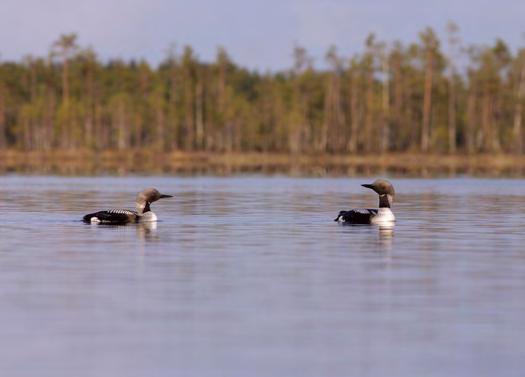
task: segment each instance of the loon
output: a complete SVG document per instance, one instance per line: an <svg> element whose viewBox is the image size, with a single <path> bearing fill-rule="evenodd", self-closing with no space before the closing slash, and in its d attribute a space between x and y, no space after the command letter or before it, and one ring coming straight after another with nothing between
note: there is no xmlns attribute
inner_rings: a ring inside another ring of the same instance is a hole
<svg viewBox="0 0 525 377"><path fill-rule="evenodd" d="M161 194L156 188L148 188L138 194L136 200L136 211L124 209L112 209L88 214L83 217L83 221L86 223L97 224L122 225L130 223L149 222L157 221L157 216L150 210L150 204L162 198L171 198L171 195Z"/></svg>
<svg viewBox="0 0 525 377"><path fill-rule="evenodd" d="M387 224L391 224L395 222L395 217L390 208L392 206L395 194L394 188L388 180L382 179L377 179L371 184L364 184L361 186L374 190L379 196L379 209L354 209L347 211L340 211L336 219L333 220L343 224L377 224L382 225Z"/></svg>

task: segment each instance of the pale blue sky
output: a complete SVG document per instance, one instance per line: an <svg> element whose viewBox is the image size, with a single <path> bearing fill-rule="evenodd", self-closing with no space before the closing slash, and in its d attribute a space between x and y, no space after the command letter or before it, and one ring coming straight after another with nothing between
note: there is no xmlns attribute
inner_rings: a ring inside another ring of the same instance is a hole
<svg viewBox="0 0 525 377"><path fill-rule="evenodd" d="M366 1L318 0L263 0L259 1L239 0L88 0L0 0L0 59L5 60L20 59L26 54L45 55L53 41L62 33L77 32L81 46L92 46L102 60L112 57L129 58L145 58L155 65L164 57L169 46L190 44L201 59L210 60L214 58L217 46L224 46L235 62L250 68L277 70L291 67L292 49L295 43L305 46L318 64L322 62L324 54L329 45L334 44L342 54L349 55L360 50L366 35L374 31L379 38L390 42L397 39L407 43L417 39L417 33L429 25L443 36L447 20L453 20L460 26L462 39L468 43L491 43L500 36L514 48L524 44L525 20L525 0L445 0L435 1L413 0L370 0Z"/></svg>

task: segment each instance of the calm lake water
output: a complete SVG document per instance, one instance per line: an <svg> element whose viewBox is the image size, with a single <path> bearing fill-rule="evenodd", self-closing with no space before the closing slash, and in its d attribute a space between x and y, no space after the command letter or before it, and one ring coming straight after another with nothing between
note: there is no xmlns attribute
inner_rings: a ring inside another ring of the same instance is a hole
<svg viewBox="0 0 525 377"><path fill-rule="evenodd" d="M0 375L10 377L163 376L281 376L285 377L334 376L525 376L525 181L469 179L392 180L398 193L394 209L398 222L393 230L381 230L374 226L341 226L332 221L340 209L377 206L375 194L359 186L374 179L324 179L271 177L195 178L161 177L81 178L2 176L0 184ZM175 196L152 205L160 220L154 228L137 225L114 227L82 224L79 220L86 212L113 207L133 207L136 192L150 185Z"/></svg>

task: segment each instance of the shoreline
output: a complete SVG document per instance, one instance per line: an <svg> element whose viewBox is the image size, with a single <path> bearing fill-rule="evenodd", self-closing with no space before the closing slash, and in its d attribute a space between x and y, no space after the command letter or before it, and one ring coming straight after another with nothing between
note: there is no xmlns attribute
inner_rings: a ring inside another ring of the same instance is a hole
<svg viewBox="0 0 525 377"><path fill-rule="evenodd" d="M0 152L0 174L15 173L75 175L171 174L206 174L225 175L249 173L276 174L285 174L295 176L345 176L379 174L406 176L455 176L460 175L525 177L525 156L506 154L491 155L485 154L468 155L464 154L449 155L445 154L399 153L391 153L380 155L354 155L308 154L262 153L250 152L244 153L174 152L160 153L142 150L97 152L86 150L62 151L36 151L4 150Z"/></svg>

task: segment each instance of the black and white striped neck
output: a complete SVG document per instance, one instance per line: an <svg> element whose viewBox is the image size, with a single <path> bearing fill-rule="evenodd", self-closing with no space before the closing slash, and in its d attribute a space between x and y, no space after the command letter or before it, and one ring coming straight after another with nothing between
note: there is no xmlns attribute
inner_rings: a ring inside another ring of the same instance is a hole
<svg viewBox="0 0 525 377"><path fill-rule="evenodd" d="M393 203L393 197L389 194L381 194L383 195L379 195L379 208L391 208L391 206Z"/></svg>

